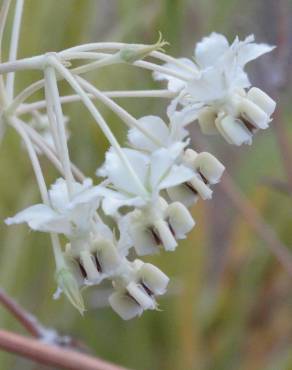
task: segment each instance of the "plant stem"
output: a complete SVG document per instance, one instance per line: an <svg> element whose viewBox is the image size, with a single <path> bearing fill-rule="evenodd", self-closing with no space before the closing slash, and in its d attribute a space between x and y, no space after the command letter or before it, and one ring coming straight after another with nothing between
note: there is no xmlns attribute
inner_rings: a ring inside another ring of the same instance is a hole
<svg viewBox="0 0 292 370"><path fill-rule="evenodd" d="M165 98L167 99L172 98L177 94L166 90L130 90L128 91L102 91L102 94L110 98ZM15 114L22 114L29 113L33 111L42 109L46 108L46 100L41 100L43 101L38 101L33 103L29 103L20 105ZM61 96L60 100L62 104L71 103L81 100L81 96L75 94L73 95ZM92 94L88 94L89 99L95 99L96 97Z"/></svg>
<svg viewBox="0 0 292 370"><path fill-rule="evenodd" d="M65 369L70 370L126 370L125 368L115 365L100 359L71 350L62 348L56 346L43 343L36 339L27 338L27 337L4 330L0 330L0 348L7 351L30 359L38 363Z"/></svg>
<svg viewBox="0 0 292 370"><path fill-rule="evenodd" d="M18 47L20 30L21 24L22 14L23 10L24 0L17 0L15 8L15 10L11 40L9 56L9 62L13 62L16 60ZM12 72L7 75L6 88L8 99L10 100L13 98L15 73L13 72Z"/></svg>
<svg viewBox="0 0 292 370"><path fill-rule="evenodd" d="M26 311L15 301L7 295L3 289L0 289L0 303L12 314L29 333L33 336L37 337L41 337L42 332L36 318Z"/></svg>

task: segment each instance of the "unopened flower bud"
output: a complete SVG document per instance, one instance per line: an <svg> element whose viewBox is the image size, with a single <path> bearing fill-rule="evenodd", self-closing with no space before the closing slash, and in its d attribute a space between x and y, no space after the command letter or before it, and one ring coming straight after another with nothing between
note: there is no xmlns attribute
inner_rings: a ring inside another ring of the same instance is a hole
<svg viewBox="0 0 292 370"><path fill-rule="evenodd" d="M164 46L168 45L168 43L162 39L162 35L160 33L158 41L154 44L150 45L128 45L123 47L119 52L119 56L121 60L127 63L133 63L138 60L140 60L144 58L154 51L164 51L163 48Z"/></svg>
<svg viewBox="0 0 292 370"><path fill-rule="evenodd" d="M274 111L276 106L276 102L264 92L260 89L255 87L252 87L247 93L247 98L254 103L259 107L269 116L271 116Z"/></svg>
<svg viewBox="0 0 292 370"><path fill-rule="evenodd" d="M69 269L65 268L63 268L58 271L56 275L56 279L58 286L64 293L74 307L77 308L81 315L83 315L84 311L85 311L84 302L81 294L79 288L78 284L74 276Z"/></svg>
<svg viewBox="0 0 292 370"><path fill-rule="evenodd" d="M217 128L220 133L228 143L239 146L243 144L252 144L252 134L244 124L243 122L229 115L222 118L218 117L215 122Z"/></svg>

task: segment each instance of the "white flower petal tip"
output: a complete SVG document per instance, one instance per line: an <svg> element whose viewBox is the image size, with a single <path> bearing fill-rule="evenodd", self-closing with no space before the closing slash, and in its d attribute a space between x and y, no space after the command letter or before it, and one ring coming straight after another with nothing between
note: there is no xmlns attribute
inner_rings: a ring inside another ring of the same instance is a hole
<svg viewBox="0 0 292 370"><path fill-rule="evenodd" d="M152 310L156 308L156 303L155 301L141 285L134 282L130 282L127 286L127 291L130 296L144 309L142 310L152 309Z"/></svg>
<svg viewBox="0 0 292 370"><path fill-rule="evenodd" d="M217 112L214 110L210 108L203 108L199 114L198 117L198 122L201 130L203 134L209 135L213 135L217 134L217 130L215 125L215 121L217 116Z"/></svg>
<svg viewBox="0 0 292 370"><path fill-rule="evenodd" d="M238 146L245 144L251 145L252 141L252 132L246 127L242 121L231 116L227 116L223 118L218 117L215 122L217 128L219 132L228 143Z"/></svg>
<svg viewBox="0 0 292 370"><path fill-rule="evenodd" d="M151 294L157 295L161 295L165 293L169 282L169 278L159 269L155 266L149 263L144 263L139 270L138 275L142 282L143 287Z"/></svg>
<svg viewBox="0 0 292 370"><path fill-rule="evenodd" d="M257 129L264 129L268 128L270 120L269 116L257 105L248 99L242 99L239 104L238 107L240 115L240 119L248 126L251 131L253 131Z"/></svg>
<svg viewBox="0 0 292 370"><path fill-rule="evenodd" d="M204 178L205 182L209 183L210 184L215 184L219 182L222 175L225 169L225 167L216 157L211 154L207 152L202 152L198 154L194 160L194 167L198 170L200 175Z"/></svg>
<svg viewBox="0 0 292 370"><path fill-rule="evenodd" d="M117 249L114 244L110 241L105 239L97 239L92 243L91 248L92 252L95 254L102 273L110 274L117 270L120 266L121 264L121 257L120 257Z"/></svg>
<svg viewBox="0 0 292 370"><path fill-rule="evenodd" d="M99 265L93 255L88 251L81 251L80 254L80 258L79 262L82 266L84 270L86 276L85 277L88 281L93 282L100 282L101 278L101 271L99 271Z"/></svg>
<svg viewBox="0 0 292 370"><path fill-rule="evenodd" d="M129 320L137 316L141 316L142 312L143 314L143 309L134 299L122 292L115 292L109 296L109 302L112 308L121 318L125 320Z"/></svg>
<svg viewBox="0 0 292 370"><path fill-rule="evenodd" d="M166 217L177 239L183 239L188 232L190 232L195 225L195 222L192 216L188 210L184 205L179 202L175 202L171 204L167 207L166 213Z"/></svg>
<svg viewBox="0 0 292 370"><path fill-rule="evenodd" d="M276 107L276 103L273 99L260 89L255 87L252 87L247 93L247 98L254 103L259 107L270 117L273 113L274 112Z"/></svg>
<svg viewBox="0 0 292 370"><path fill-rule="evenodd" d="M167 193L170 198L173 202L177 202L176 201L181 203L187 207L189 207L196 203L199 197L197 192L193 191L193 189L190 189L189 185L187 183L185 184L184 184L173 187L167 189Z"/></svg>
<svg viewBox="0 0 292 370"><path fill-rule="evenodd" d="M173 251L175 250L177 246L177 242L175 237L175 233L170 224L163 220L157 220L157 221L153 223L153 227L157 240L158 238L157 242L161 242L160 243L166 251Z"/></svg>
<svg viewBox="0 0 292 370"><path fill-rule="evenodd" d="M213 32L208 37L204 37L197 45L195 49L195 58L197 63L202 67L207 67L214 64L215 59L216 60L228 50L229 46L228 40L223 35Z"/></svg>

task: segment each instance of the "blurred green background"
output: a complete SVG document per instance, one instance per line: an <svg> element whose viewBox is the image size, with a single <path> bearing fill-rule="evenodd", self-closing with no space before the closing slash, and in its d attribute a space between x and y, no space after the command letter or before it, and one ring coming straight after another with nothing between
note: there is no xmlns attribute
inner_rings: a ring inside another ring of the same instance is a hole
<svg viewBox="0 0 292 370"><path fill-rule="evenodd" d="M44 325L55 328L61 333L72 335L87 344L91 353L135 370L292 370L292 289L291 279L266 246L217 187L213 201L197 203L192 212L198 224L186 241L181 242L175 253L165 253L150 259L172 278L168 295L159 300L161 312L145 312L141 318L124 323L106 304L106 288L92 289L85 293L88 310L83 318L62 298L56 302L52 297L55 289L54 267L49 238L41 233L31 233L26 226L7 227L0 222L0 285L21 304L39 318ZM231 41L237 34L242 38L253 32L258 41L282 45L278 51L263 57L248 68L253 82L273 95L279 103L277 118L270 129L257 135L252 146L240 148L230 147L221 139L202 137L197 127L191 128L194 142L207 149L223 161L232 177L285 245L292 245L292 215L291 198L283 158L292 166L283 150L283 142L291 146L291 67L292 1L258 0L118 0L26 0L20 43L19 56L24 57L49 51L59 50L79 43L99 41L119 41L149 43L156 41L159 30L170 43L167 52L175 56L191 56L196 42L213 31L224 33ZM27 206L40 200L30 164L17 136L9 129L0 148L1 193L0 214L1 221ZM70 150L73 161L90 177L101 162L108 144L84 108L78 103L64 106L65 114L70 115ZM152 81L150 73L127 66L98 70L89 76L100 89L145 89L160 88ZM164 114L166 102L152 99L120 99L116 100L138 118L146 114ZM49 369L12 355L0 352L0 370L22 370ZM101 109L121 143L125 141L125 131L120 121L108 111ZM15 320L0 306L0 327L23 332ZM37 73L21 73L17 75L16 85L17 91L41 76ZM49 184L58 175L46 160L41 159ZM70 93L69 87L62 83L62 93ZM4 44L7 56L9 40L6 36ZM12 19L10 15L8 29Z"/></svg>

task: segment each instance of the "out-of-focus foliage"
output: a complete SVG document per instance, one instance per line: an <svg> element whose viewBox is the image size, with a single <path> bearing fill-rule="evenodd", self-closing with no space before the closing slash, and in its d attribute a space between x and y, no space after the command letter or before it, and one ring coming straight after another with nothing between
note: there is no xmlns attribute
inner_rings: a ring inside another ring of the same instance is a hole
<svg viewBox="0 0 292 370"><path fill-rule="evenodd" d="M51 299L55 288L54 266L49 239L40 233L32 233L24 226L6 227L1 221L0 274L0 285L46 325L79 338L97 355L133 369L142 370L292 370L292 299L291 280L263 243L218 189L212 201L197 204L193 210L197 225L187 241L182 242L175 253L165 253L158 258L150 258L172 278L168 296L160 300L161 312L145 312L141 318L128 322L122 321L111 309L104 307L106 290L91 289L85 294L88 310L83 318L62 297L58 302ZM230 38L255 33L257 41L276 43L284 26L292 17L292 6L290 1L256 0L245 1L227 0L97 0L26 0L19 56L23 57L47 51L59 50L79 43L105 40L149 43L156 41L159 29L171 44L167 51L172 54L191 56L195 42L212 31L223 32ZM194 139L223 160L235 180L285 244L292 245L292 217L291 197L270 185L271 180L286 181L277 140L273 128L256 136L253 147L231 148L218 138L207 141L194 126L192 132ZM9 130L0 149L1 193L0 214L1 220L28 205L40 200L30 164L16 134ZM106 140L93 124L90 115L78 104L65 107L65 113L72 115L70 147L72 158L89 176L101 162L107 146ZM273 84L284 70L286 80L281 93L276 92L281 110L281 119L286 131L286 139L291 142L291 89L286 73L289 63L281 65L275 51L273 56L263 57L251 71L255 84L271 92ZM149 73L125 66L109 68L96 72L93 77L98 87L107 89L156 88ZM164 108L159 100L120 100L120 103L137 117L151 112L163 114ZM0 352L0 369L41 369L31 362ZM126 138L122 123L104 108L103 113L121 142ZM20 326L0 307L0 327L21 331ZM17 91L39 77L39 73L22 72L17 77ZM49 182L57 175L47 160L41 159ZM287 56L292 44L288 39ZM69 88L64 84L63 92L70 92Z"/></svg>

